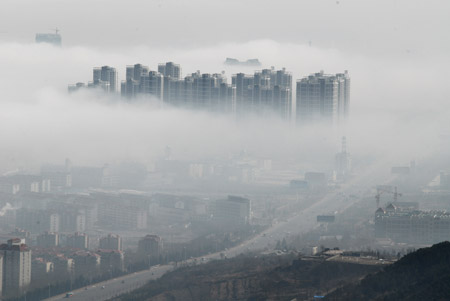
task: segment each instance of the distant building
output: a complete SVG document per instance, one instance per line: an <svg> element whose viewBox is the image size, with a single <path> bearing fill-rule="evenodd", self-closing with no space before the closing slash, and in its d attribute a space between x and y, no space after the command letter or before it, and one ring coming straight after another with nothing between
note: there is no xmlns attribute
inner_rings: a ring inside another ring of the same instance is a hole
<svg viewBox="0 0 450 301"><path fill-rule="evenodd" d="M175 64L172 62L168 62L164 64L164 63L158 65L158 72L160 73L165 77L170 77L174 79L181 79L181 69L180 65L176 64Z"/></svg>
<svg viewBox="0 0 450 301"><path fill-rule="evenodd" d="M45 248L49 248L56 247L59 245L59 235L56 233L50 232L46 232L46 233L38 235L37 238L37 246Z"/></svg>
<svg viewBox="0 0 450 301"><path fill-rule="evenodd" d="M32 233L55 232L59 232L60 228L60 216L56 213L51 211L45 210L30 209L26 208L21 208L16 211L16 227L29 231Z"/></svg>
<svg viewBox="0 0 450 301"><path fill-rule="evenodd" d="M423 244L432 244L447 240L450 240L450 213L443 211L423 211L417 210L410 206L403 208L390 203L385 209L379 208L375 213L375 236L379 238L390 238L397 242L401 242Z"/></svg>
<svg viewBox="0 0 450 301"><path fill-rule="evenodd" d="M0 192L10 194L14 194L12 195L19 193L20 189L20 184L18 183L13 179L9 177L0 177Z"/></svg>
<svg viewBox="0 0 450 301"><path fill-rule="evenodd" d="M66 239L66 246L68 247L80 249L88 249L89 247L89 236L86 234L77 232L72 235L69 235Z"/></svg>
<svg viewBox="0 0 450 301"><path fill-rule="evenodd" d="M162 238L156 235L146 235L145 237L138 241L138 248L137 252L141 258L146 259L148 255L149 256L153 258L158 258L161 253L163 247L163 243Z"/></svg>
<svg viewBox="0 0 450 301"><path fill-rule="evenodd" d="M236 89L236 113L238 117L244 117L250 114L262 116L267 115L274 114L284 119L290 119L292 111L292 75L283 68L282 70L265 69L255 72L253 76L240 73L232 76L232 84Z"/></svg>
<svg viewBox="0 0 450 301"><path fill-rule="evenodd" d="M35 192L33 193L50 192L50 180L42 176L28 175L18 174L16 175L4 176L0 177L0 191L8 193L15 194L19 192Z"/></svg>
<svg viewBox="0 0 450 301"><path fill-rule="evenodd" d="M71 172L72 176L72 187L80 189L110 187L112 183L111 174L110 176L111 171L109 165L105 164L104 166L100 167L89 167L85 166L81 167L77 166L72 168Z"/></svg>
<svg viewBox="0 0 450 301"><path fill-rule="evenodd" d="M70 160L66 159L64 165L52 165L48 164L41 167L41 177L50 181L49 185L52 191L59 191L67 189L72 186L72 164Z"/></svg>
<svg viewBox="0 0 450 301"><path fill-rule="evenodd" d="M118 235L116 235L108 234L108 236L100 238L99 243L99 249L110 250L116 250L121 251L122 249L122 240L120 236Z"/></svg>
<svg viewBox="0 0 450 301"><path fill-rule="evenodd" d="M72 254L74 265L74 273L75 277L82 275L85 277L94 277L99 274L100 270L101 258L99 254L89 251L81 250Z"/></svg>
<svg viewBox="0 0 450 301"><path fill-rule="evenodd" d="M30 285L31 279L31 251L25 243L24 245L24 240L16 238L8 240L7 244L0 245L0 252L3 256L3 296L16 296L22 294L26 288Z"/></svg>
<svg viewBox="0 0 450 301"><path fill-rule="evenodd" d="M53 258L52 258L54 273L59 279L64 278L73 273L74 267L74 262L72 258L68 258L61 254L58 255Z"/></svg>
<svg viewBox="0 0 450 301"><path fill-rule="evenodd" d="M235 196L229 196L225 199L216 200L213 210L213 218L217 223L222 224L228 226L240 226L245 225L250 223L251 213L251 201L246 198Z"/></svg>
<svg viewBox="0 0 450 301"><path fill-rule="evenodd" d="M62 44L62 40L61 36L58 32L58 30L57 29L55 33L37 33L35 39L36 43L44 43L51 44L55 46L61 46Z"/></svg>
<svg viewBox="0 0 450 301"><path fill-rule="evenodd" d="M31 280L34 284L35 283L41 282L41 280L47 280L48 282L48 278L49 274L53 273L54 269L54 265L53 263L42 258L36 258L32 260L31 271Z"/></svg>
<svg viewBox="0 0 450 301"><path fill-rule="evenodd" d="M101 258L100 265L102 272L108 272L112 273L116 271L118 271L122 272L125 270L124 263L124 254L122 251L109 249L110 250L105 250L101 249L97 251L97 253Z"/></svg>
<svg viewBox="0 0 450 301"><path fill-rule="evenodd" d="M160 73L154 71L150 71L148 67L140 64L136 64L133 66L127 66L126 71L126 80L121 82L121 93L122 97L133 98L139 96L151 96L161 100L162 100L164 91L164 76Z"/></svg>
<svg viewBox="0 0 450 301"><path fill-rule="evenodd" d="M296 110L297 120L297 124L323 123L334 124L343 123L347 118L349 114L350 96L350 78L347 71L341 74L330 75L324 74L322 70L321 72L309 76L297 81Z"/></svg>
<svg viewBox="0 0 450 301"><path fill-rule="evenodd" d="M108 66L104 66L100 67L97 67L93 69L93 81L88 85L91 87L98 87L102 88L105 92L113 93L117 92L117 84L118 78L117 73L115 68Z"/></svg>
<svg viewBox="0 0 450 301"><path fill-rule="evenodd" d="M77 82L76 84L70 85L68 87L68 92L71 93L78 91L78 90L86 88L86 84L81 82Z"/></svg>
<svg viewBox="0 0 450 301"><path fill-rule="evenodd" d="M113 230L126 230L147 229L147 210L143 210L145 207L141 204L132 202L123 197L111 195L105 195L101 197L98 208L98 224L106 228Z"/></svg>

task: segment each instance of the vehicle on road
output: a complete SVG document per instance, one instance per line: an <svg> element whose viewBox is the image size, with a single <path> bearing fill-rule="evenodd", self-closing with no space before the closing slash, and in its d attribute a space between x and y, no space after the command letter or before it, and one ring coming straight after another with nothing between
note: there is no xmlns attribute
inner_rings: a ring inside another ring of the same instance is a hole
<svg viewBox="0 0 450 301"><path fill-rule="evenodd" d="M65 298L69 298L73 296L73 293L71 292L67 293L66 292Z"/></svg>

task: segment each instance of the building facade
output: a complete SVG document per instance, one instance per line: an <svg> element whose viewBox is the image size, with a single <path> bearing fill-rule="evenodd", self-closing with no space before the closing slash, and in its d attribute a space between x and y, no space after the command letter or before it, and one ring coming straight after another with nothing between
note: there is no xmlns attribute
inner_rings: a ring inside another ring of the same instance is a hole
<svg viewBox="0 0 450 301"><path fill-rule="evenodd" d="M213 219L215 222L225 226L229 226L236 227L248 224L250 223L251 215L251 202L249 199L236 196L228 196L228 199L221 199L216 201L213 207Z"/></svg>
<svg viewBox="0 0 450 301"><path fill-rule="evenodd" d="M108 234L108 236L100 238L99 243L99 247L100 249L111 250L115 250L122 251L122 240L120 236L118 235Z"/></svg>
<svg viewBox="0 0 450 301"><path fill-rule="evenodd" d="M390 204L385 209L379 208L375 213L375 236L381 238L390 238L397 242L401 242L423 244L433 244L450 239L450 213L443 211L422 211L409 208L403 208Z"/></svg>
<svg viewBox="0 0 450 301"><path fill-rule="evenodd" d="M321 71L297 81L296 100L296 119L298 124L324 123L327 124L339 124L344 122L349 115L350 95L350 78L347 71L340 74L331 75L325 74Z"/></svg>
<svg viewBox="0 0 450 301"><path fill-rule="evenodd" d="M116 69L112 67L108 66L104 66L100 67L97 67L93 69L93 81L87 86L94 87L98 87L102 88L105 92L113 93L117 92L117 84L118 78Z"/></svg>
<svg viewBox="0 0 450 301"><path fill-rule="evenodd" d="M248 115L254 115L263 116L273 114L283 119L290 119L292 112L292 75L284 69L275 71L277 70L271 69L265 69L255 72L253 76L239 73L232 77L232 84L236 89L236 113L238 117L244 117Z"/></svg>
<svg viewBox="0 0 450 301"><path fill-rule="evenodd" d="M22 294L26 288L31 284L31 251L22 239L15 238L7 241L7 244L0 245L0 252L3 256L3 296L16 296Z"/></svg>

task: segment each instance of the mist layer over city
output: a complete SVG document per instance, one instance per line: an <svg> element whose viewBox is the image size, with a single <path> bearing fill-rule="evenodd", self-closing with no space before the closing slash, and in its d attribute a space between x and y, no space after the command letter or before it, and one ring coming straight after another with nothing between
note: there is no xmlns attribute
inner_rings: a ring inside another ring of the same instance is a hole
<svg viewBox="0 0 450 301"><path fill-rule="evenodd" d="M317 296L334 299L361 298L358 280L391 264L394 269L403 255L450 239L450 135L449 72L448 3L444 1L221 1L192 0L116 1L5 1L0 11L0 223L2 290L5 300L37 300L67 297L82 300L194 300L313 299ZM282 295L273 284L265 286L269 274L281 266L288 267L279 279L303 283L292 271L313 268L320 271L330 269L330 263L345 272L333 278L321 277L316 284L288 287ZM178 284L178 289L160 288L187 275L198 277ZM203 279L220 271L224 275L213 284ZM222 285L231 285L234 294L224 292ZM236 283L233 274L248 280ZM23 263L14 261L18 254L24 258ZM308 259L313 266L301 266Z"/></svg>

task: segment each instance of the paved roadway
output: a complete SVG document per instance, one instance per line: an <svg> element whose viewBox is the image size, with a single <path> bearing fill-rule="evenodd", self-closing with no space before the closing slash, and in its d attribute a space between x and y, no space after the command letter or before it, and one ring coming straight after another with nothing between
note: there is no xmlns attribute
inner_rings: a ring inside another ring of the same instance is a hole
<svg viewBox="0 0 450 301"><path fill-rule="evenodd" d="M131 291L144 285L150 280L159 278L164 274L173 269L173 265L165 265L163 266L155 266L148 270L138 272L109 280L72 291L73 295L69 300L90 301L108 300L115 296ZM58 300L65 299L66 294L62 294L45 300Z"/></svg>
<svg viewBox="0 0 450 301"><path fill-rule="evenodd" d="M262 233L246 241L239 245L224 251L211 254L200 257L187 260L185 264L202 263L215 259L221 259L221 253L223 253L229 258L251 251L257 251L272 247L276 244L277 240L281 240L288 235L310 231L317 226L316 216L320 214L325 214L336 211L341 212L346 208L357 202L363 197L368 195L373 187L378 184L390 183L391 177L389 173L389 168L385 165L378 164L344 185L339 189L328 194L323 198L307 208L297 213L292 217L284 221L280 221ZM143 285L150 280L159 278L164 274L174 269L173 265L154 266L151 269L113 279L85 288L74 290L71 300L98 301L107 300L118 295L135 289ZM65 294L46 299L47 300L60 300L64 298Z"/></svg>

